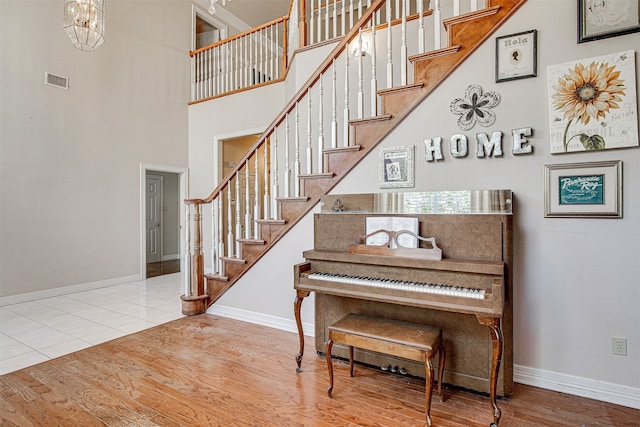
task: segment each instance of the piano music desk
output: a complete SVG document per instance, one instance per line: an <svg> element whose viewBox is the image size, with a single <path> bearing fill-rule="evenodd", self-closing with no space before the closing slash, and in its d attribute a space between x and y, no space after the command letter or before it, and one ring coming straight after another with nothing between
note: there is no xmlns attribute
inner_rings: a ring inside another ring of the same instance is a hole
<svg viewBox="0 0 640 427"><path fill-rule="evenodd" d="M327 394L331 398L334 381L331 354L333 343L341 343L349 347L350 376L353 377L354 361L354 347L370 350L424 363L426 375L425 394L425 413L427 426L431 426L430 407L431 403L434 374L432 356L437 352L439 356L438 377L438 392L442 401L445 401L442 386L445 358L445 349L443 340L442 329L424 325L351 313L329 326L329 338L326 344L326 356L329 374L330 385L327 389Z"/></svg>

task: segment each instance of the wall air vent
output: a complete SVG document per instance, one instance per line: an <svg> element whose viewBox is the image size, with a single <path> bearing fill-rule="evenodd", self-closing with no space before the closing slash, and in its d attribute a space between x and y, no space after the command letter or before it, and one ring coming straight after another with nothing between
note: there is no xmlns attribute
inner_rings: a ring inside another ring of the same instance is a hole
<svg viewBox="0 0 640 427"><path fill-rule="evenodd" d="M69 78L56 75L50 73L45 71L45 84L67 90L69 89L68 83L69 83L68 79Z"/></svg>

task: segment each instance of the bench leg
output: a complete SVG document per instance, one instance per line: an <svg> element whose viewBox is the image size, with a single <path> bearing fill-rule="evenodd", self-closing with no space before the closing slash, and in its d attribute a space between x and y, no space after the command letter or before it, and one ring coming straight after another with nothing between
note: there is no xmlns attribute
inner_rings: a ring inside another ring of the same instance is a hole
<svg viewBox="0 0 640 427"><path fill-rule="evenodd" d="M443 382L443 376L445 364L446 354L446 350L443 339L440 344L439 351L439 361L438 384L438 394L439 392L441 402L445 401Z"/></svg>
<svg viewBox="0 0 640 427"><path fill-rule="evenodd" d="M430 409L432 396L434 378L434 372L432 358L432 353L428 350L425 355L425 370L426 374L425 395L425 405L426 423L427 427L430 427L432 424L430 413Z"/></svg>
<svg viewBox="0 0 640 427"><path fill-rule="evenodd" d="M330 337L326 344L326 348L325 350L329 375L330 384L327 389L327 393L330 398L331 396L334 383L333 370L333 366L332 361L331 354L333 343L332 339Z"/></svg>
<svg viewBox="0 0 640 427"><path fill-rule="evenodd" d="M354 348L353 346L349 346L349 352L350 370L350 376L353 377L354 375Z"/></svg>

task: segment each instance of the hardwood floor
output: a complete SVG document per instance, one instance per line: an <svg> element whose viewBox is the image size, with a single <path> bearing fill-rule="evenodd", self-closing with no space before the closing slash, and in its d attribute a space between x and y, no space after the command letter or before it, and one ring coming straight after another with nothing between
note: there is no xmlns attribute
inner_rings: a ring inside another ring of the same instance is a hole
<svg viewBox="0 0 640 427"><path fill-rule="evenodd" d="M327 397L328 374L325 359L314 354L312 340L308 338L302 372L296 374L297 335L291 333L206 314L180 319L0 377L0 425L5 426L156 426L424 426L424 381L357 365L354 378L349 378L348 363L339 360L334 364L335 386L332 398ZM499 426L639 426L640 411L588 399L517 384L514 395L499 402L503 415ZM442 403L436 395L431 410L434 426L461 427L489 426L491 415L487 397L448 388L446 401Z"/></svg>

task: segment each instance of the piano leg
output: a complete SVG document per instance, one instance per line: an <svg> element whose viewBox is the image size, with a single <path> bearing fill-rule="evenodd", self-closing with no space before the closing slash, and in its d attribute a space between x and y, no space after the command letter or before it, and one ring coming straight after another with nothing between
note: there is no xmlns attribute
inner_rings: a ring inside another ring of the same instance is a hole
<svg viewBox="0 0 640 427"><path fill-rule="evenodd" d="M490 384L490 397L493 413L493 418L494 420L491 426L497 426L501 416L501 411L497 405L497 399L496 395L498 375L501 361L503 338L501 328L500 318L482 317L478 316L479 323L486 326L490 329L492 337L492 362Z"/></svg>
<svg viewBox="0 0 640 427"><path fill-rule="evenodd" d="M301 364L304 351L304 336L300 313L301 307L302 302L304 298L310 295L310 291L304 291L298 290L294 304L294 312L298 331L299 339L299 352L296 357L297 367L295 372L301 372Z"/></svg>

